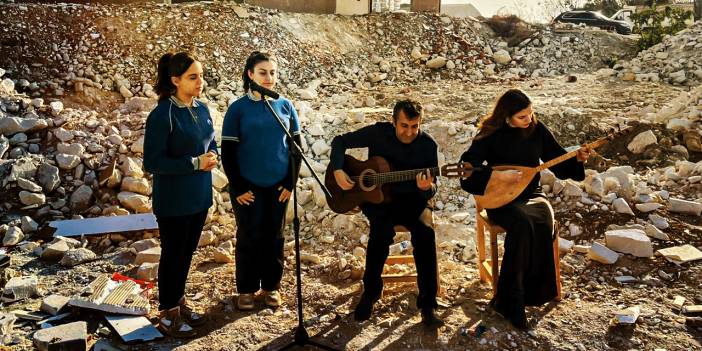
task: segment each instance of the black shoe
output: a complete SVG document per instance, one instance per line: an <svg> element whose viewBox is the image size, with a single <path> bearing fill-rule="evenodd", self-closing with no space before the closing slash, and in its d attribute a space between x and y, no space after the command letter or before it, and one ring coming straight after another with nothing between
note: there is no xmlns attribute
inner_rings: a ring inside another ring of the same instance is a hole
<svg viewBox="0 0 702 351"><path fill-rule="evenodd" d="M422 322L425 326L434 328L443 326L444 322L437 316L435 310L432 308L422 308L421 311L422 318Z"/></svg>
<svg viewBox="0 0 702 351"><path fill-rule="evenodd" d="M367 295L363 294L356 307L354 311L354 319L357 321L365 321L369 319L372 313L374 303L379 299L377 298L373 299L368 297Z"/></svg>

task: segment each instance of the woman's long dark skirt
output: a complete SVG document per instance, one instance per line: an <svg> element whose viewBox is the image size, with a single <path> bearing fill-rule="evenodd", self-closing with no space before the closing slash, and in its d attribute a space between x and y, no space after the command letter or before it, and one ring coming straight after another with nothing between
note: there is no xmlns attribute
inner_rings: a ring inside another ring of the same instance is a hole
<svg viewBox="0 0 702 351"><path fill-rule="evenodd" d="M539 196L526 200L517 200L503 207L486 211L491 221L503 227L507 231L504 246L505 250L501 267L496 293L491 302L492 307L518 327L526 328L525 306L536 306L544 304L557 296L557 288L555 278L555 269L552 245L553 235L553 211L551 206L545 198Z"/></svg>

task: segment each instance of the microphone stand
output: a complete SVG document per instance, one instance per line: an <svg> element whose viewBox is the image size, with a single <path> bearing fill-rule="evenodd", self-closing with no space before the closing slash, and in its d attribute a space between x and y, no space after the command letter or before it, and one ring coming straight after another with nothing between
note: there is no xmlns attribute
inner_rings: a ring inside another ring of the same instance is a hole
<svg viewBox="0 0 702 351"><path fill-rule="evenodd" d="M293 183L293 228L294 234L296 259L297 311L298 323L294 335L294 340L278 350L286 350L296 346L303 347L301 346L310 345L325 350L336 351L336 349L314 341L310 339L309 335L304 325L301 268L299 230L300 232L300 222L297 209L297 186ZM294 140L280 117L272 107L270 103L266 98L267 91L261 91L264 89L260 89L259 93L268 110L272 113L279 127L286 134L289 146L291 175L293 179L297 179L298 172L296 160L301 159L311 172L316 181L327 196L331 198L331 194L314 170L307 159L302 152L301 148Z"/></svg>

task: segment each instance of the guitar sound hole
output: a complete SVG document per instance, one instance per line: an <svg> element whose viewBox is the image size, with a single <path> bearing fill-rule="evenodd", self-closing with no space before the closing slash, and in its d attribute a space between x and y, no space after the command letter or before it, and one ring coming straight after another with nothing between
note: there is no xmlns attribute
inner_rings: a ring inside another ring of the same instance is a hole
<svg viewBox="0 0 702 351"><path fill-rule="evenodd" d="M363 177L362 179L362 183L365 188L369 188L374 186L373 180L368 177Z"/></svg>

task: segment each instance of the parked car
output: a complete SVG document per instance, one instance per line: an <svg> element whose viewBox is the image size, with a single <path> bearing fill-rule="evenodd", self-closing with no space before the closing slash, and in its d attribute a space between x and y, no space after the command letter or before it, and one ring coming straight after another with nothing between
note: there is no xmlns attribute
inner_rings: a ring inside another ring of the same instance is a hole
<svg viewBox="0 0 702 351"><path fill-rule="evenodd" d="M632 33L632 26L628 23L624 21L614 20L605 16L600 13L592 11L575 10L573 11L567 11L562 13L555 18L554 21L566 23L584 24L588 26L593 26L608 30L614 30L618 33L627 35Z"/></svg>

